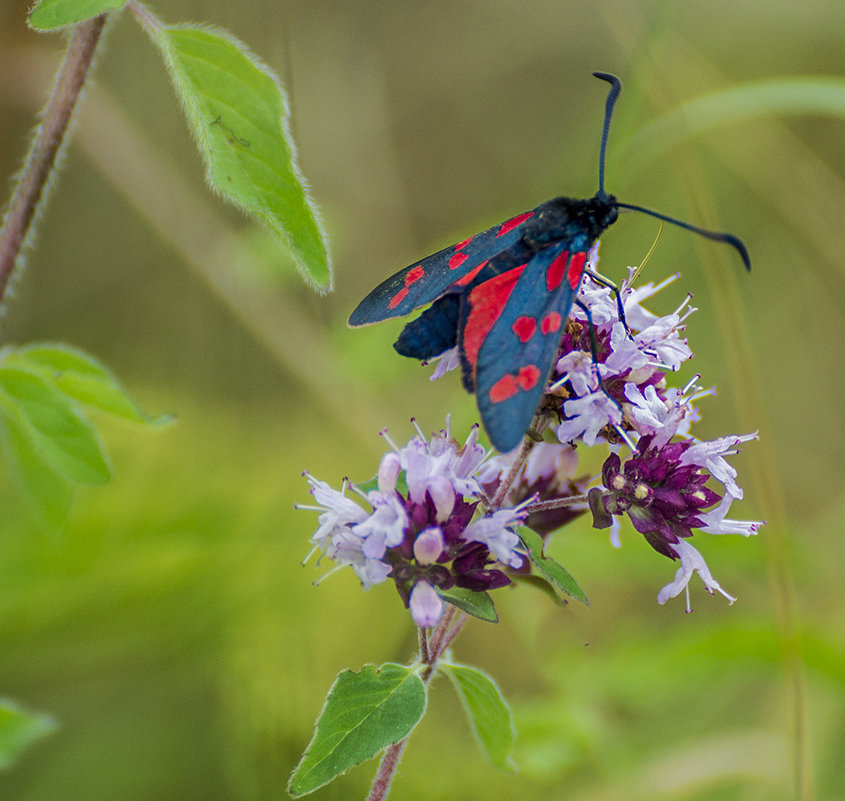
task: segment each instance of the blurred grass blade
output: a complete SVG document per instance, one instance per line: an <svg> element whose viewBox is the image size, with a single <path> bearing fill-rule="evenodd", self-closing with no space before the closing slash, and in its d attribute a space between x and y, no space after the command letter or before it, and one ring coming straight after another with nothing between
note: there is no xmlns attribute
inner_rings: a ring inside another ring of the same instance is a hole
<svg viewBox="0 0 845 801"><path fill-rule="evenodd" d="M3 363L36 372L66 396L88 407L99 410L120 418L137 423L160 424L169 420L167 416L154 418L147 415L140 409L108 370L92 357L82 351L63 344L49 344L39 343L12 350L3 355Z"/></svg>
<svg viewBox="0 0 845 801"><path fill-rule="evenodd" d="M35 29L44 31L51 30L89 19L109 10L120 8L125 4L126 0L39 0L29 15L28 20L30 26Z"/></svg>
<svg viewBox="0 0 845 801"><path fill-rule="evenodd" d="M440 667L451 680L460 698L469 720L472 729L483 752L494 765L505 770L513 771L516 767L510 756L516 735L511 710L495 681L488 675L479 669L464 665L445 663Z"/></svg>
<svg viewBox="0 0 845 801"><path fill-rule="evenodd" d="M321 291L331 290L332 279L328 247L296 162L295 147L289 134L287 100L276 76L238 41L226 33L195 27L161 25L151 18L144 18L144 24L159 47L206 168L206 177L212 189L247 213L264 222L290 249L298 267L307 281Z"/></svg>
<svg viewBox="0 0 845 801"><path fill-rule="evenodd" d="M624 149L624 153L636 153L636 167L639 171L685 139L699 136L712 129L750 118L768 115L783 116L806 115L845 117L845 78L819 75L815 76L785 77L748 82L702 96L681 104L644 127L633 137ZM615 156L620 160L625 157L621 149Z"/></svg>
<svg viewBox="0 0 845 801"><path fill-rule="evenodd" d="M55 528L63 523L72 498L72 483L52 467L35 447L29 427L15 404L4 392L0 392L0 442L4 458L13 479L40 518L50 527Z"/></svg>
<svg viewBox="0 0 845 801"><path fill-rule="evenodd" d="M35 447L51 465L72 480L87 484L104 484L111 478L111 471L104 457L102 447L90 423L74 409L70 400L57 391L46 381L34 373L8 366L0 366L0 391L16 404Z"/></svg>
<svg viewBox="0 0 845 801"><path fill-rule="evenodd" d="M13 702L0 698L0 770L8 769L17 761L22 751L34 741L48 734L55 728L55 724L50 717L43 715L34 715L23 711Z"/></svg>
<svg viewBox="0 0 845 801"><path fill-rule="evenodd" d="M319 718L313 738L292 777L288 788L291 795L298 796L313 792L350 768L371 758L387 747L405 738L422 718L426 703L426 689L414 666L387 663L381 666L367 665L358 674L346 669L341 672L330 690Z"/></svg>

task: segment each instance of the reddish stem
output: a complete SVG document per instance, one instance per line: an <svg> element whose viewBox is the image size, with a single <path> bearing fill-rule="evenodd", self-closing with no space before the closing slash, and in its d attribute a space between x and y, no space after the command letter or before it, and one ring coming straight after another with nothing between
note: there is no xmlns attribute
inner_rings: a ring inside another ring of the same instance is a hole
<svg viewBox="0 0 845 801"><path fill-rule="evenodd" d="M45 110L0 231L0 303L4 296L19 256L32 232L34 219L49 179L55 169L57 156L64 140L72 115L88 73L106 20L106 15L102 14L75 26L52 94Z"/></svg>

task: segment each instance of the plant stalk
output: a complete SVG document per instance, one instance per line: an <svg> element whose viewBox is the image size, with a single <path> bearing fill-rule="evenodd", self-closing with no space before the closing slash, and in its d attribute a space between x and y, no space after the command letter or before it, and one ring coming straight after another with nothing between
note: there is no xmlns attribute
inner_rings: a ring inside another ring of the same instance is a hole
<svg viewBox="0 0 845 801"><path fill-rule="evenodd" d="M3 301L15 267L24 248L31 237L40 202L44 199L49 180L56 168L58 154L65 139L73 112L90 69L106 20L106 15L102 14L75 26L52 93L44 112L0 230L0 305Z"/></svg>

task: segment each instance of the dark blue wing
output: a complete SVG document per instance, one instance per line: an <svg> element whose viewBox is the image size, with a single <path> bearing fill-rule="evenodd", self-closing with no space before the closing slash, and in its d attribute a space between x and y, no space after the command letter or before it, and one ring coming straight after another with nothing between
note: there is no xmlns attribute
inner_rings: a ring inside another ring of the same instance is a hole
<svg viewBox="0 0 845 801"><path fill-rule="evenodd" d="M474 309L486 315L482 297L474 299L473 295L485 285L478 286L469 297L470 311L461 335L466 360L473 372L473 383L483 424L495 448L502 452L510 451L519 444L537 409L561 341L563 330L582 276L587 253L581 251L569 253L565 243L558 242L537 253L519 273L495 319L472 320Z"/></svg>
<svg viewBox="0 0 845 801"><path fill-rule="evenodd" d="M359 326L405 315L419 307L435 300L454 285L463 286L471 281L486 262L519 241L523 225L536 211L530 211L512 218L470 238L440 251L396 273L381 284L365 297L349 317L349 326Z"/></svg>

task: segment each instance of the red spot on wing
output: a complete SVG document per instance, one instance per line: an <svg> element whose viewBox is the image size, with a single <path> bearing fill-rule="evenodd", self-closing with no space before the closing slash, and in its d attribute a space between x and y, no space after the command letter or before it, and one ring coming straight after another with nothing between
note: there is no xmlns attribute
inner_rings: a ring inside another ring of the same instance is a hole
<svg viewBox="0 0 845 801"><path fill-rule="evenodd" d="M454 286L464 286L471 282L475 277L487 264L490 260L486 260L480 264L464 276L454 282Z"/></svg>
<svg viewBox="0 0 845 801"><path fill-rule="evenodd" d="M509 373L505 374L493 384L489 391L489 398L492 403L500 403L516 395L519 390L528 391L536 386L540 378L540 370L534 365L529 364L520 368L516 375Z"/></svg>
<svg viewBox="0 0 845 801"><path fill-rule="evenodd" d="M393 309L397 307L405 298L408 294L408 287L404 287L399 290L393 298L389 301L388 306L389 309Z"/></svg>
<svg viewBox="0 0 845 801"><path fill-rule="evenodd" d="M548 267L546 277L546 283L548 291L556 289L562 282L569 254L568 251L564 251L555 258Z"/></svg>
<svg viewBox="0 0 845 801"><path fill-rule="evenodd" d="M486 281L473 289L469 294L470 309L462 335L463 348L469 362L474 366L477 362L477 356L482 344L500 315L518 279L526 266L522 265Z"/></svg>
<svg viewBox="0 0 845 801"><path fill-rule="evenodd" d="M449 260L448 263L449 268L453 270L461 266L469 257L466 253L461 253L459 252L452 255Z"/></svg>
<svg viewBox="0 0 845 801"><path fill-rule="evenodd" d="M534 334L537 328L536 319L524 315L517 318L512 325L512 329L522 343L526 343Z"/></svg>
<svg viewBox="0 0 845 801"><path fill-rule="evenodd" d="M502 224L496 235L498 237L502 236L517 227L522 223L533 215L533 212L526 212L511 219Z"/></svg>
<svg viewBox="0 0 845 801"><path fill-rule="evenodd" d="M541 321L540 329L543 335L547 335L555 332L560 329L562 321L561 315L558 312L554 311L546 315Z"/></svg>
<svg viewBox="0 0 845 801"><path fill-rule="evenodd" d="M473 237L470 237L455 245L455 249L457 250L461 250L462 249L472 241Z"/></svg>
<svg viewBox="0 0 845 801"><path fill-rule="evenodd" d="M404 279L405 286L407 287L424 276L425 271L422 267L418 265L409 270Z"/></svg>
<svg viewBox="0 0 845 801"><path fill-rule="evenodd" d="M576 290L580 282L584 267L586 258L586 254L584 251L573 254L567 273L567 279L570 286L573 290Z"/></svg>
<svg viewBox="0 0 845 801"><path fill-rule="evenodd" d="M499 403L517 394L518 390L516 377L509 373L504 375L496 382L493 385L489 391L489 397L492 403Z"/></svg>
<svg viewBox="0 0 845 801"><path fill-rule="evenodd" d="M533 364L523 366L519 370L516 379L518 385L520 389L527 391L535 387L540 379L540 370Z"/></svg>

